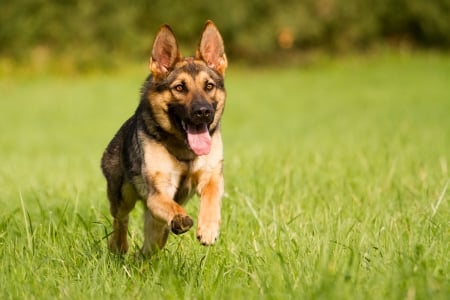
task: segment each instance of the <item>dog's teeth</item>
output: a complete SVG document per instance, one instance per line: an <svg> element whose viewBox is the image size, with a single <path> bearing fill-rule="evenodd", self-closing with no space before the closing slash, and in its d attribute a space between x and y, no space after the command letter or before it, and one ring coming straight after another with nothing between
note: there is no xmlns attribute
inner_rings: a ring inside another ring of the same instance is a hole
<svg viewBox="0 0 450 300"><path fill-rule="evenodd" d="M186 125L184 121L181 121L182 126L185 131L187 129Z"/></svg>

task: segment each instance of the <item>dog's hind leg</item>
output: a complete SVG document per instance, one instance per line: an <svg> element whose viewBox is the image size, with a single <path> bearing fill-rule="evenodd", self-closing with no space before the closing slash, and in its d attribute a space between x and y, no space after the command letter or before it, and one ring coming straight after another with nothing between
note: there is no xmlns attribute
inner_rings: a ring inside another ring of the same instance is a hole
<svg viewBox="0 0 450 300"><path fill-rule="evenodd" d="M146 209L144 213L144 244L142 250L142 255L151 255L155 253L164 248L169 234L170 230L169 226L165 223L158 220L153 217L149 209Z"/></svg>
<svg viewBox="0 0 450 300"><path fill-rule="evenodd" d="M130 211L134 208L137 198L135 190L131 184L116 185L108 184L108 194L110 201L110 210L114 218L113 225L113 231L109 241L109 248L111 251L123 254L128 251L128 243L127 238L129 215Z"/></svg>

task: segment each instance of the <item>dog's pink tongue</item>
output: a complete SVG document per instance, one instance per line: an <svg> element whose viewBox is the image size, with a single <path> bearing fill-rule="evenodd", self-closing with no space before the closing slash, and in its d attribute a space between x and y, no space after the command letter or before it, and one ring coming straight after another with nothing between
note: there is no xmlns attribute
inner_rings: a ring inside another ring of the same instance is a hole
<svg viewBox="0 0 450 300"><path fill-rule="evenodd" d="M187 132L188 142L190 147L196 155L205 155L209 154L211 146L211 137L207 128L206 124L196 126L194 125L188 125Z"/></svg>

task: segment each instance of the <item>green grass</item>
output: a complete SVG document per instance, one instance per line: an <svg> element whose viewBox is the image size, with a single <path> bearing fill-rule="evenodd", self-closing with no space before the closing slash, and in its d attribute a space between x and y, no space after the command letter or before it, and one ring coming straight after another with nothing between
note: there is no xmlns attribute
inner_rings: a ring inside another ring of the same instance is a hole
<svg viewBox="0 0 450 300"><path fill-rule="evenodd" d="M197 243L194 229L182 236L170 236L166 250L150 260L138 260L131 254L120 258L107 252L106 237L111 229L105 186L99 167L101 153L119 125L135 110L140 86L146 75L145 67L115 74L62 77L54 75L0 78L0 157L0 299L358 299L448 299L450 292L450 207L449 203L450 123L450 57L446 55L393 55L364 58L351 58L300 68L250 70L231 67L227 75L228 100L224 122L226 195L223 200L223 219L221 236L217 245L206 249ZM133 212L129 235L133 254L142 244L142 207ZM193 198L187 207L190 214L196 216L199 201Z"/></svg>

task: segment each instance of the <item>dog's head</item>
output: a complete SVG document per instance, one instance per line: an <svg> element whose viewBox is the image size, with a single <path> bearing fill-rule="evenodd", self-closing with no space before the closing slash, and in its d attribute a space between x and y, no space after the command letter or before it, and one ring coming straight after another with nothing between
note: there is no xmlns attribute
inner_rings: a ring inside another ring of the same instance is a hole
<svg viewBox="0 0 450 300"><path fill-rule="evenodd" d="M224 50L223 40L217 28L212 21L208 21L205 25L195 57L182 58L175 36L169 26L163 25L158 32L154 42L149 67L152 74L152 86L147 98L152 108L154 117L161 128L180 139L185 139L193 152L197 155L205 155L209 153L211 146L211 136L217 128L224 108L226 95L224 84L224 75L227 64L227 60Z"/></svg>

